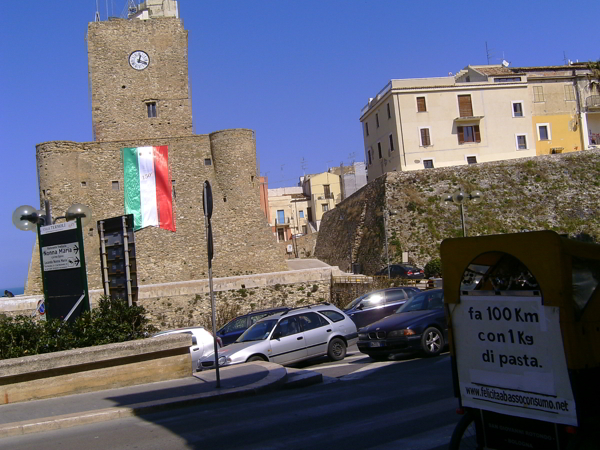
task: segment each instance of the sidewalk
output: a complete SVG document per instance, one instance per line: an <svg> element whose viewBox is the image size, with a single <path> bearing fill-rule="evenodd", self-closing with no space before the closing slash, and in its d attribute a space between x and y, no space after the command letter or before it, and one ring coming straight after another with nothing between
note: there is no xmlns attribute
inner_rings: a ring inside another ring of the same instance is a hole
<svg viewBox="0 0 600 450"><path fill-rule="evenodd" d="M26 402L0 405L0 438L5 437L64 428L150 413L170 408L183 407L202 403L258 394L285 387L293 387L322 382L322 375L308 370L287 369L277 364L266 362L254 362L220 368L221 388L216 388L216 371L197 372L188 378L128 387Z"/></svg>

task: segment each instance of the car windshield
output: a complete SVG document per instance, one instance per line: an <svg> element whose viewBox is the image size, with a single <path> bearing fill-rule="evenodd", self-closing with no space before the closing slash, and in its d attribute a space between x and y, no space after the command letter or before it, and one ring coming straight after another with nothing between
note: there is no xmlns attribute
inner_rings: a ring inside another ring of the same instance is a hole
<svg viewBox="0 0 600 450"><path fill-rule="evenodd" d="M346 310L354 308L360 301L372 293L367 293L355 299L345 306L343 309Z"/></svg>
<svg viewBox="0 0 600 450"><path fill-rule="evenodd" d="M401 313L415 311L438 309L443 307L443 291L436 291L432 292L430 291L419 294L412 297L396 310L396 313Z"/></svg>
<svg viewBox="0 0 600 450"><path fill-rule="evenodd" d="M278 321L278 319L273 319L269 320L263 320L256 323L246 330L235 342L245 342L252 341L263 340L267 338Z"/></svg>

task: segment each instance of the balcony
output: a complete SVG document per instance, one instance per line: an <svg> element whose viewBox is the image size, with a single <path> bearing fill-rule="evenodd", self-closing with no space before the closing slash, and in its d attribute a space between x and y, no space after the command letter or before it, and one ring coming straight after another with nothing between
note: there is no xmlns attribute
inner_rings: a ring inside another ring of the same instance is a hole
<svg viewBox="0 0 600 450"><path fill-rule="evenodd" d="M290 217L288 217L281 220L275 219L275 226L281 226L279 227L285 226L289 226L290 224Z"/></svg>
<svg viewBox="0 0 600 450"><path fill-rule="evenodd" d="M600 111L600 95L592 95L587 97L585 102L585 106L588 111Z"/></svg>

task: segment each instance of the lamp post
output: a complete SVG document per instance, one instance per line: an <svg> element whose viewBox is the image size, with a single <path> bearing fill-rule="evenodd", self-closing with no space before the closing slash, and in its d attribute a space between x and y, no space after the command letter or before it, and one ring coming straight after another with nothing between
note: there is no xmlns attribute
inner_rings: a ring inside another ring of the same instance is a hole
<svg viewBox="0 0 600 450"><path fill-rule="evenodd" d="M475 203L479 203L482 199L483 195L480 191L476 190L467 195L462 188L453 194L447 194L444 200L445 203L454 203L458 205L460 209L462 229L463 233L463 237L467 237L467 233L464 210L464 201L469 200Z"/></svg>
<svg viewBox="0 0 600 450"><path fill-rule="evenodd" d="M389 257L387 231L387 223L389 219L389 216L396 215L397 215L397 211L395 210L386 210L388 209L384 210L384 225L385 245L386 257L387 261L387 265L388 279L392 278L391 277L391 273Z"/></svg>

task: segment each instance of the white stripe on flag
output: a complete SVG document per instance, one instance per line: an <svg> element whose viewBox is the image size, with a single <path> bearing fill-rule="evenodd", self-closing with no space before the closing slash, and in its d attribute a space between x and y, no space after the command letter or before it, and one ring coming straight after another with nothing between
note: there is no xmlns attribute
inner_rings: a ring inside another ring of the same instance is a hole
<svg viewBox="0 0 600 450"><path fill-rule="evenodd" d="M156 180L154 168L154 151L153 147L140 147L137 149L138 155L138 159L140 182L140 189L142 220L142 227L153 226L159 226L158 219L156 195Z"/></svg>

